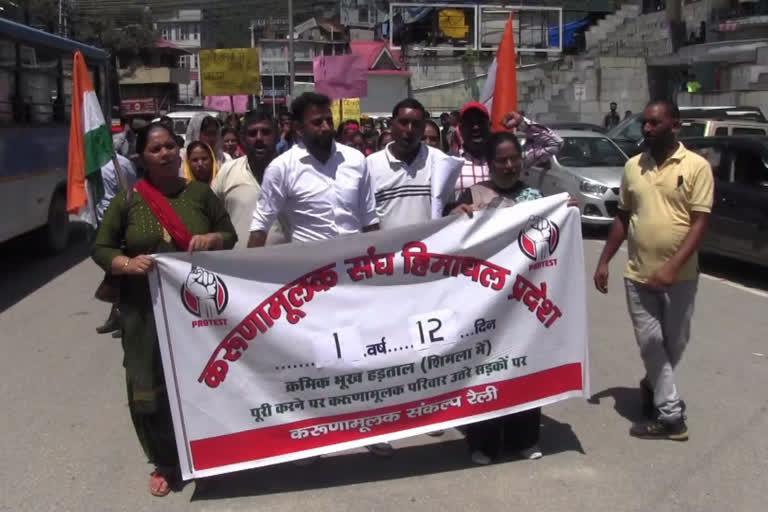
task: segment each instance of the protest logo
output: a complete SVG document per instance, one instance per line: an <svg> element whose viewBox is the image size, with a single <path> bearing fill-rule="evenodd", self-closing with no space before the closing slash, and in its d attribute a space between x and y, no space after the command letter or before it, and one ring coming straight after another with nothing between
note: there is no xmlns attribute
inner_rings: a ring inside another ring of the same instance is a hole
<svg viewBox="0 0 768 512"><path fill-rule="evenodd" d="M181 296L182 302L187 311L200 318L211 319L221 314L227 306L228 300L228 291L222 279L217 275L200 267L193 265L181 289Z"/></svg>
<svg viewBox="0 0 768 512"><path fill-rule="evenodd" d="M554 253L559 243L560 234L560 230L556 223L546 218L538 216L531 216L518 235L518 242L520 250L531 260L542 262L547 261Z"/></svg>

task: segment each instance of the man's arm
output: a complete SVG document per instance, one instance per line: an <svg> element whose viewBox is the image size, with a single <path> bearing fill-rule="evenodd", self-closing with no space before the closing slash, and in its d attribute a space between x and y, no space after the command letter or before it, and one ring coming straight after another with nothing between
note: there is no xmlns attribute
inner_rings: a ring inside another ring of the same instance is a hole
<svg viewBox="0 0 768 512"><path fill-rule="evenodd" d="M265 245L268 232L272 224L285 205L287 197L284 168L270 164L264 172L261 192L254 211L251 226L248 247L261 247Z"/></svg>
<svg viewBox="0 0 768 512"><path fill-rule="evenodd" d="M660 268L650 277L646 284L651 287L662 288L673 283L680 269L688 260L698 248L706 232L708 224L709 216L709 212L699 212L695 211L691 213L691 227L677 252Z"/></svg>
<svg viewBox="0 0 768 512"><path fill-rule="evenodd" d="M533 122L527 118L523 117L520 127L526 135L526 143L523 149L523 167L529 167L534 166L538 163L547 158L558 153L562 147L563 143L563 139L556 134L550 129L543 125Z"/></svg>
<svg viewBox="0 0 768 512"><path fill-rule="evenodd" d="M682 243L674 255L651 276L647 284L654 287L662 288L673 283L680 269L689 259L698 248L705 235L713 201L714 189L714 181L711 168L708 163L704 163L692 176L692 180L690 196L690 220L691 226Z"/></svg>
<svg viewBox="0 0 768 512"><path fill-rule="evenodd" d="M257 247L261 247L265 246L266 241L267 237L267 233L263 231L251 231L249 239L247 246L249 248Z"/></svg>
<svg viewBox="0 0 768 512"><path fill-rule="evenodd" d="M368 170L366 160L363 160L362 167L363 165L360 183L359 195L360 217L362 228L362 232L367 232L379 230L379 222L377 212L372 180Z"/></svg>
<svg viewBox="0 0 768 512"><path fill-rule="evenodd" d="M603 293L607 293L608 289L609 267L609 263L627 237L629 217L629 212L622 210L618 210L617 214L611 226L610 233L601 253L597 267L593 279L597 290Z"/></svg>

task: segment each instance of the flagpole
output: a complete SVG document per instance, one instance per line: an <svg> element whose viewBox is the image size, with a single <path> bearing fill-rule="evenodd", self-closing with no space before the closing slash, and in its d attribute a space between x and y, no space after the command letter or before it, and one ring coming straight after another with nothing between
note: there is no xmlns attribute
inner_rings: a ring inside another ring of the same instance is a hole
<svg viewBox="0 0 768 512"><path fill-rule="evenodd" d="M295 93L295 66L294 43L293 5L293 0L288 0L289 41L289 55L290 77L290 97L293 101Z"/></svg>

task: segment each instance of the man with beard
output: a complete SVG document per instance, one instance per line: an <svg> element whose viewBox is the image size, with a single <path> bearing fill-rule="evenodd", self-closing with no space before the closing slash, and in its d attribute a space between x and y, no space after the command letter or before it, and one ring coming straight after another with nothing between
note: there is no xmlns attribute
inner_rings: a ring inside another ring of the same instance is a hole
<svg viewBox="0 0 768 512"><path fill-rule="evenodd" d="M432 218L433 178L438 180L445 185L437 188L437 199L443 204L453 201L454 184L463 161L455 157L447 156L439 150L422 143L426 124L425 110L421 103L414 99L408 98L401 101L394 107L391 129L394 140L383 149L367 158L367 167L371 175L376 203L377 212L382 229L387 229L425 222Z"/></svg>
<svg viewBox="0 0 768 512"><path fill-rule="evenodd" d="M289 150L274 160L265 170L261 194L254 210L248 247L259 247L265 245L268 231L279 214L285 214L290 225L288 236L291 241L307 241L331 239L342 235L379 229L369 174L366 169L365 158L359 151L334 141L333 121L329 97L315 93L304 93L293 102L291 109L299 141Z"/></svg>
<svg viewBox="0 0 768 512"><path fill-rule="evenodd" d="M486 144L490 133L490 116L486 107L481 103L473 101L464 105L460 112L460 122L459 127L464 145L460 154L465 161L456 184L456 191L457 197L465 189L489 179L489 170L485 157ZM557 153L562 146L563 142L561 138L545 126L535 123L516 112L509 112L502 122L509 130L521 132L520 136L526 140L522 156L522 164L523 168L534 166L542 159Z"/></svg>
<svg viewBox="0 0 768 512"><path fill-rule="evenodd" d="M679 108L668 101L653 101L643 111L643 134L646 151L626 162L620 193L619 210L613 223L594 275L595 286L601 293L607 293L610 261L625 239L629 239L629 256L624 275L627 304L646 373L640 384L644 413L650 420L631 426L630 435L646 439L666 439L684 441L688 439L684 405L677 391L674 371L689 340L698 276L697 249L705 234L713 200L713 179L711 167L705 159L685 148L677 139L680 122Z"/></svg>
<svg viewBox="0 0 768 512"><path fill-rule="evenodd" d="M246 154L223 165L211 184L211 189L222 200L235 228L238 238L235 248L246 248L249 235L253 211L261 193L265 170L276 154L277 129L271 116L267 112L253 111L246 116L241 129L241 139ZM270 230L267 244L272 245L285 242L285 238L281 230L282 222Z"/></svg>

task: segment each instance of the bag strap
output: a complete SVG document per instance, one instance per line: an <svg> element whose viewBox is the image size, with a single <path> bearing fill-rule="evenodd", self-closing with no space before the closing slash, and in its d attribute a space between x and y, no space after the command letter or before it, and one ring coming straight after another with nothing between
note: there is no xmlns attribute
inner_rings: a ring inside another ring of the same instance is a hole
<svg viewBox="0 0 768 512"><path fill-rule="evenodd" d="M120 240L121 248L125 249L126 243L126 234L129 215L133 194L133 187L127 187L123 189L124 193L124 200L120 212Z"/></svg>

